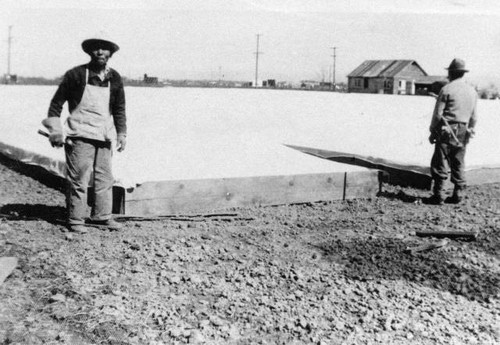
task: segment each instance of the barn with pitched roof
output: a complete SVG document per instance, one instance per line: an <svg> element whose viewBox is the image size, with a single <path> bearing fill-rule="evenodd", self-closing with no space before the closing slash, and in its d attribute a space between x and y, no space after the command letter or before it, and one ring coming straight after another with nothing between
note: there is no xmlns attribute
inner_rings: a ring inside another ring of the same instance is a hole
<svg viewBox="0 0 500 345"><path fill-rule="evenodd" d="M427 94L434 91L435 85L446 82L446 77L442 76L429 76L421 66L414 60L366 60L348 75L348 91L354 93L366 93L401 94L411 95L418 94Z"/></svg>

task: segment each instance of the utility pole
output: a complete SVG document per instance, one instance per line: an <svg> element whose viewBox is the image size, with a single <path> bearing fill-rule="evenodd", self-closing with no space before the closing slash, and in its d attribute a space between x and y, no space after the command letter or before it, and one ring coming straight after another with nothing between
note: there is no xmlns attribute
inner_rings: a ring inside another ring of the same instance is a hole
<svg viewBox="0 0 500 345"><path fill-rule="evenodd" d="M11 33L12 29L12 25L11 24L8 28L8 41L7 39L8 47L7 62L7 66L6 83L9 83L11 72L11 46L12 38Z"/></svg>
<svg viewBox="0 0 500 345"><path fill-rule="evenodd" d="M263 53L261 52L259 52L259 41L261 34L257 34L257 43L255 55L256 55L256 61L255 78L255 88L257 88L258 84L258 65L259 55Z"/></svg>
<svg viewBox="0 0 500 345"><path fill-rule="evenodd" d="M330 49L333 49L333 56L332 54L333 60L333 68L332 79L332 83L333 91L335 91L336 87L336 78L335 74L336 68L336 51L337 47L333 47Z"/></svg>

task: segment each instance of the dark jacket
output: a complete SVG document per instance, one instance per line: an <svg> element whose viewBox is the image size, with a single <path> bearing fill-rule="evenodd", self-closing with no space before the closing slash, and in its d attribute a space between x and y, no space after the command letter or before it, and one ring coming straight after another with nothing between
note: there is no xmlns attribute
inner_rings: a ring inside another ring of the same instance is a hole
<svg viewBox="0 0 500 345"><path fill-rule="evenodd" d="M73 68L65 73L63 79L50 103L48 113L48 117L60 117L65 102L68 101L68 108L70 113L74 110L81 100L86 83L85 84L86 69L89 64L84 64ZM97 77L93 77L90 72L88 83L92 85L107 87L110 81L110 112L113 117L116 130L118 134L126 134L127 130L126 124L125 97L122 79L119 73L115 70L110 68L103 82Z"/></svg>

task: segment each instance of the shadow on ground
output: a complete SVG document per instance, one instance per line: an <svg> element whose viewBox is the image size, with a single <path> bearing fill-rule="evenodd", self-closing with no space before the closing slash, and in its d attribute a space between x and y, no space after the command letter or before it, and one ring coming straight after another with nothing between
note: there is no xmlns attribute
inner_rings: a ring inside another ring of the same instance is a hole
<svg viewBox="0 0 500 345"><path fill-rule="evenodd" d="M66 218L66 209L61 206L50 206L42 204L6 204L0 208L0 217L2 217L11 220L43 220L53 224L62 224L64 219Z"/></svg>
<svg viewBox="0 0 500 345"><path fill-rule="evenodd" d="M394 192L382 191L378 193L377 192L377 197L381 197L386 198L392 200L399 200L406 203L413 203L422 198L407 194L403 191L399 191L396 193Z"/></svg>
<svg viewBox="0 0 500 345"><path fill-rule="evenodd" d="M487 302L500 292L500 276L476 269L466 269L448 253L442 250L412 254L406 252L406 245L402 240L383 238L362 238L349 241L334 241L316 246L318 249L322 250L325 258L343 264L345 268L343 274L347 277L358 281L381 280L404 280L463 296L470 300Z"/></svg>

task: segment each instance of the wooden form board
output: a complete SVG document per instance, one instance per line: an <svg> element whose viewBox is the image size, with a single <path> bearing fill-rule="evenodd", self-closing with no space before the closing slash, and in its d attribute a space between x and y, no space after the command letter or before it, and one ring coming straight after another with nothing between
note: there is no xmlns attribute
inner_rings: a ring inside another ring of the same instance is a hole
<svg viewBox="0 0 500 345"><path fill-rule="evenodd" d="M391 184L406 187L412 187L422 189L430 189L432 181L430 170L428 166L411 165L392 161L377 157L367 156L356 154L305 147L292 145L284 145L286 146L316 157L341 163L364 167L371 169L376 169L385 173L381 175L382 181Z"/></svg>
<svg viewBox="0 0 500 345"><path fill-rule="evenodd" d="M57 161L49 157L33 152L25 150L24 149L0 142L0 154L12 160L20 162L27 165L37 166L41 167L53 175L61 178L65 178L66 167L66 163L63 161Z"/></svg>
<svg viewBox="0 0 500 345"><path fill-rule="evenodd" d="M286 146L317 157L341 163L354 165L372 169L376 169L380 171L380 182L407 187L411 187L421 189L430 189L432 184L432 179L429 166L410 165L391 161L381 158L319 149L290 145ZM496 183L500 182L500 167L494 166L487 167L485 166L473 166L466 170L467 185L478 185L488 183ZM449 177L446 184L451 184Z"/></svg>
<svg viewBox="0 0 500 345"><path fill-rule="evenodd" d="M125 195L125 214L146 216L147 215L169 215L193 213L227 209L237 207L245 207L261 205L272 205L371 197L375 196L379 189L378 171L363 171L358 172L280 176L270 176L173 181L151 182L145 183Z"/></svg>
<svg viewBox="0 0 500 345"><path fill-rule="evenodd" d="M387 183L387 175L384 171L370 170L372 171L337 173L255 177L152 182L145 183L131 192L125 192L125 200L120 211L113 212L140 216L184 214L222 210L235 207L248 207L260 205L273 205L336 200L373 197L380 189L381 183ZM469 185L500 182L500 168L482 168L467 171L467 180ZM431 183L426 180L424 188L428 188L427 183Z"/></svg>

